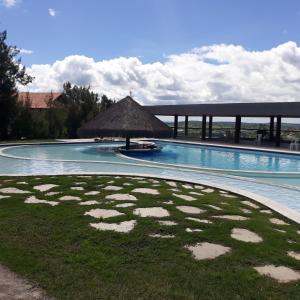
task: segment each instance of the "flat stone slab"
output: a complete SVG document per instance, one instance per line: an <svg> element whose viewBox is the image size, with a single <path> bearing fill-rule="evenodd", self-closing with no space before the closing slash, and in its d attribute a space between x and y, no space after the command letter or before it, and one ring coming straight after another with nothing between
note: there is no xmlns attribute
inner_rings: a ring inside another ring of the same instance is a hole
<svg viewBox="0 0 300 300"><path fill-rule="evenodd" d="M195 232L201 232L204 230L200 229L196 229L186 228L186 232L190 233Z"/></svg>
<svg viewBox="0 0 300 300"><path fill-rule="evenodd" d="M126 221L118 223L106 223L102 222L98 223L90 223L90 226L97 229L97 230L104 231L113 231L121 233L127 233L133 230L138 221L134 220L129 220L131 221Z"/></svg>
<svg viewBox="0 0 300 300"><path fill-rule="evenodd" d="M51 184L45 184L41 185L38 185L33 187L33 189L37 190L41 192L45 192L48 191L53 188L58 186L59 185Z"/></svg>
<svg viewBox="0 0 300 300"><path fill-rule="evenodd" d="M262 213L268 214L272 214L272 211L268 209L264 209L259 211Z"/></svg>
<svg viewBox="0 0 300 300"><path fill-rule="evenodd" d="M131 191L134 193L140 193L145 194L158 195L160 194L158 190L149 188L137 188Z"/></svg>
<svg viewBox="0 0 300 300"><path fill-rule="evenodd" d="M127 183L123 183L124 186L132 186L134 184L129 183L125 182Z"/></svg>
<svg viewBox="0 0 300 300"><path fill-rule="evenodd" d="M249 230L241 228L233 228L231 232L231 237L234 239L245 242L256 243L262 242L264 240L257 234Z"/></svg>
<svg viewBox="0 0 300 300"><path fill-rule="evenodd" d="M17 182L17 184L26 185L28 185L28 183L24 181L22 182Z"/></svg>
<svg viewBox="0 0 300 300"><path fill-rule="evenodd" d="M189 194L198 196L202 196L205 194L201 193L192 191L190 192L189 193Z"/></svg>
<svg viewBox="0 0 300 300"><path fill-rule="evenodd" d="M84 193L84 195L91 195L92 196L100 194L100 192L98 191L92 191Z"/></svg>
<svg viewBox="0 0 300 300"><path fill-rule="evenodd" d="M168 235L154 234L149 234L149 237L156 238L168 239L175 238L175 235Z"/></svg>
<svg viewBox="0 0 300 300"><path fill-rule="evenodd" d="M300 252L290 251L287 252L288 256L289 256L297 260L300 260Z"/></svg>
<svg viewBox="0 0 300 300"><path fill-rule="evenodd" d="M176 188L177 187L177 183L173 181L166 181L165 183L172 187Z"/></svg>
<svg viewBox="0 0 300 300"><path fill-rule="evenodd" d="M251 207L256 209L261 208L259 206L250 201L244 200L246 201L241 201L242 204L243 202L243 204Z"/></svg>
<svg viewBox="0 0 300 300"><path fill-rule="evenodd" d="M52 201L42 200L39 199L34 196L30 196L32 197L28 197L24 202L27 204L47 204L53 206L55 206L59 204L59 202Z"/></svg>
<svg viewBox="0 0 300 300"><path fill-rule="evenodd" d="M61 193L59 192L49 192L44 195L49 196L53 196Z"/></svg>
<svg viewBox="0 0 300 300"><path fill-rule="evenodd" d="M281 225L289 225L289 224L282 220L277 218L271 218L270 221L272 224Z"/></svg>
<svg viewBox="0 0 300 300"><path fill-rule="evenodd" d="M116 210L110 209L102 209L96 208L98 209L93 209L85 213L84 215L88 215L97 218L102 218L104 219L117 216L124 215L124 214Z"/></svg>
<svg viewBox="0 0 300 300"><path fill-rule="evenodd" d="M197 200L197 199L191 196L187 195L179 194L175 194L175 193L172 195L178 198L182 199L186 201L192 201Z"/></svg>
<svg viewBox="0 0 300 300"><path fill-rule="evenodd" d="M220 196L227 198L237 198L237 196L230 194L223 194Z"/></svg>
<svg viewBox="0 0 300 300"><path fill-rule="evenodd" d="M63 196L59 198L59 200L66 201L81 201L81 198L77 196Z"/></svg>
<svg viewBox="0 0 300 300"><path fill-rule="evenodd" d="M228 220L241 221L245 221L250 219L247 217L236 215L220 215L218 216L213 216L213 218L224 219Z"/></svg>
<svg viewBox="0 0 300 300"><path fill-rule="evenodd" d="M78 186L79 187L76 186L74 187L69 188L72 190L79 191L85 190L83 189L85 188Z"/></svg>
<svg viewBox="0 0 300 300"><path fill-rule="evenodd" d="M171 200L162 202L164 204L171 205L175 203Z"/></svg>
<svg viewBox="0 0 300 300"><path fill-rule="evenodd" d="M188 184L182 184L182 187L186 189L194 189L193 186L192 186Z"/></svg>
<svg viewBox="0 0 300 300"><path fill-rule="evenodd" d="M174 221L166 220L160 220L157 222L161 225L168 226L173 226L178 225L178 223Z"/></svg>
<svg viewBox="0 0 300 300"><path fill-rule="evenodd" d="M192 217L187 217L184 219L194 221L200 223L209 224L213 224L213 222L209 220L205 219L201 219Z"/></svg>
<svg viewBox="0 0 300 300"><path fill-rule="evenodd" d="M185 213L190 214L199 214L204 212L206 211L197 207L189 206L176 206L177 209Z"/></svg>
<svg viewBox="0 0 300 300"><path fill-rule="evenodd" d="M248 213L246 214L252 213L252 211L248 209L244 208L240 208L240 210L244 213Z"/></svg>
<svg viewBox="0 0 300 300"><path fill-rule="evenodd" d="M138 208L133 211L134 214L139 216L142 217L154 217L158 218L162 217L166 217L170 215L168 211L165 209L161 207L149 207L145 208Z"/></svg>
<svg viewBox="0 0 300 300"><path fill-rule="evenodd" d="M94 205L99 204L99 202L95 200L92 200L88 201L84 201L77 204L81 205Z"/></svg>
<svg viewBox="0 0 300 300"><path fill-rule="evenodd" d="M17 188L9 187L11 188L4 188L0 189L0 192L6 194L27 194L32 192L26 190L22 190Z"/></svg>
<svg viewBox="0 0 300 300"><path fill-rule="evenodd" d="M72 184L76 185L85 185L88 183L86 182L76 182Z"/></svg>
<svg viewBox="0 0 300 300"><path fill-rule="evenodd" d="M204 190L204 186L198 185L194 185L194 188L202 190L203 188Z"/></svg>
<svg viewBox="0 0 300 300"><path fill-rule="evenodd" d="M217 206L208 204L205 206L207 206L215 210L222 211L220 210L224 210L223 209Z"/></svg>
<svg viewBox="0 0 300 300"><path fill-rule="evenodd" d="M215 190L211 188L208 188L200 190L205 193L213 193Z"/></svg>
<svg viewBox="0 0 300 300"><path fill-rule="evenodd" d="M135 206L135 204L133 203L121 203L119 204L118 204L114 207L121 208L125 208L133 206Z"/></svg>
<svg viewBox="0 0 300 300"><path fill-rule="evenodd" d="M204 242L202 243L198 243L195 245L189 246L185 246L185 248L189 250L192 254L195 259L198 260L214 259L231 251L231 247L226 247L222 245Z"/></svg>
<svg viewBox="0 0 300 300"><path fill-rule="evenodd" d="M294 270L290 268L284 266L266 265L267 266L254 267L254 268L259 274L267 276L272 278L276 280L281 283L286 283L294 281L300 280L300 272Z"/></svg>
<svg viewBox="0 0 300 300"><path fill-rule="evenodd" d="M137 199L134 195L126 194L111 194L113 195L108 195L104 198L108 200L127 201L137 201Z"/></svg>
<svg viewBox="0 0 300 300"><path fill-rule="evenodd" d="M107 185L104 189L103 187L104 190L114 191L118 191L122 189L123 189L123 187L110 185L108 187Z"/></svg>
<svg viewBox="0 0 300 300"><path fill-rule="evenodd" d="M3 196L5 195L0 195L0 199L4 199L12 197L10 196L6 196L8 195Z"/></svg>

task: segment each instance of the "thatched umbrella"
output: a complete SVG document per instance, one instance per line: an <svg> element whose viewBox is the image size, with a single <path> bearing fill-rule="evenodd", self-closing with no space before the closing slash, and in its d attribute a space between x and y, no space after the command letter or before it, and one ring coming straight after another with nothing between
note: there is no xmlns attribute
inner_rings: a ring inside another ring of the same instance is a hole
<svg viewBox="0 0 300 300"><path fill-rule="evenodd" d="M85 138L90 137L122 137L126 138L126 149L129 149L130 145L130 138L137 137L149 137L151 138L172 137L172 130L164 123L156 117L147 111L128 95L127 97L114 104L104 112L100 112L95 118L88 122L78 129L78 135Z"/></svg>

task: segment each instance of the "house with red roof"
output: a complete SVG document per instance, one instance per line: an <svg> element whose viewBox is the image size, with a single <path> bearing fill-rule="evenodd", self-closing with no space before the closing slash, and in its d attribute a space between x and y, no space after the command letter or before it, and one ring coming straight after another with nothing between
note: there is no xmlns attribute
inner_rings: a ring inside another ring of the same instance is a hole
<svg viewBox="0 0 300 300"><path fill-rule="evenodd" d="M35 92L37 93L29 92L20 92L18 95L18 101L25 103L26 100L29 99L31 104L31 108L40 110L49 108L48 107L48 102L50 99L55 100L59 98L62 94L63 93L55 92Z"/></svg>

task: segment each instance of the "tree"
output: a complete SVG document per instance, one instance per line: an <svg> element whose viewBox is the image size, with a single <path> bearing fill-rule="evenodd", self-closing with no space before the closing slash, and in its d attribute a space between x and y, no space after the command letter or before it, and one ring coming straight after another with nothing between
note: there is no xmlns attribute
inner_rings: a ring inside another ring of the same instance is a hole
<svg viewBox="0 0 300 300"><path fill-rule="evenodd" d="M7 35L6 31L2 31L4 32L0 32L0 139L7 139L9 135L10 126L11 126L15 115L17 110L17 84L26 85L32 81L34 78L28 75L27 76L25 67L21 65L21 59L16 59L16 58L20 52L16 46L11 46L7 45L6 41Z"/></svg>
<svg viewBox="0 0 300 300"><path fill-rule="evenodd" d="M110 107L111 105L115 103L116 102L110 99L105 95L102 95L100 105L100 111L104 111Z"/></svg>

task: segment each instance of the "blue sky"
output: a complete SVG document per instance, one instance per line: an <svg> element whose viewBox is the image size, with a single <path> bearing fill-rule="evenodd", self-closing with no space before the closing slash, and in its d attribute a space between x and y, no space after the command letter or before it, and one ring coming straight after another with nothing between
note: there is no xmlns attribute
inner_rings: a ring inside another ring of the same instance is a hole
<svg viewBox="0 0 300 300"><path fill-rule="evenodd" d="M76 0L2 0L0 8L0 30L8 30L10 42L26 49L34 51L32 55L23 55L23 61L26 65L50 63L69 55L78 54L92 57L97 60L109 59L121 56L130 56L139 57L144 63L158 61L164 61L166 55L185 52L196 47L220 43L241 45L249 50L262 50L271 48L290 40L299 43L300 13L300 1L260 0L245 1L241 0L142 0L88 0L84 1ZM48 14L51 7L55 12L55 17Z"/></svg>

